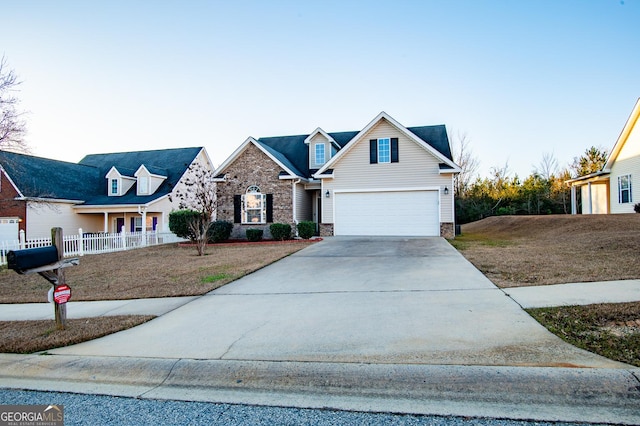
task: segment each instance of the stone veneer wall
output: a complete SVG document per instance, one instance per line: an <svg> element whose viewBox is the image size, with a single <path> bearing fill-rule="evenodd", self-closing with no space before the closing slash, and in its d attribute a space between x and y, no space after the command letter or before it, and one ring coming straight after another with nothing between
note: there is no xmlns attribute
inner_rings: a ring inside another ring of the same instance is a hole
<svg viewBox="0 0 640 426"><path fill-rule="evenodd" d="M218 182L217 187L217 196L218 200L217 219L233 222L234 218L234 195L240 195L245 194L248 187L256 184L264 194L273 194L273 223L289 223L292 227L292 232L295 232L295 224L293 220L292 180L279 180L278 177L282 169L256 146L250 143L242 154L231 164L226 168L225 173L227 177L226 182ZM260 224L241 224L235 223L231 238L246 238L246 228L264 229L264 238L270 238L269 227L272 223Z"/></svg>
<svg viewBox="0 0 640 426"><path fill-rule="evenodd" d="M323 223L319 224L319 229L320 237L331 236L335 235L334 234L334 224L330 223Z"/></svg>
<svg viewBox="0 0 640 426"><path fill-rule="evenodd" d="M454 223L447 222L445 223L440 223L440 236L447 239L454 239L455 237L455 228Z"/></svg>

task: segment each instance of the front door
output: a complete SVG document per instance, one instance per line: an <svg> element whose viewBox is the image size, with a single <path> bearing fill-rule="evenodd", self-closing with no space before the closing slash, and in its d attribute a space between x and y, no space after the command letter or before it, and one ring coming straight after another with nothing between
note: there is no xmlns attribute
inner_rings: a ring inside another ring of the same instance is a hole
<svg viewBox="0 0 640 426"><path fill-rule="evenodd" d="M124 218L117 218L116 221L116 233L120 233L121 232L124 225Z"/></svg>

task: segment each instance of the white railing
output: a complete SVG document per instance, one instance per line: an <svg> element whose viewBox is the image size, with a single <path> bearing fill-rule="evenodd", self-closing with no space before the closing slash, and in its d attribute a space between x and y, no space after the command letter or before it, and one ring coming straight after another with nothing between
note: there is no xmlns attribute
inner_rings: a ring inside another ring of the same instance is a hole
<svg viewBox="0 0 640 426"><path fill-rule="evenodd" d="M142 247L186 241L170 232L123 232L114 234L100 233L84 233L80 228L77 235L63 235L64 245L64 257L81 256L88 254L96 254L127 250ZM7 265L6 255L8 251L47 246L52 245L51 238L40 238L27 240L24 235L24 231L20 231L20 239L12 241L0 241L0 265Z"/></svg>

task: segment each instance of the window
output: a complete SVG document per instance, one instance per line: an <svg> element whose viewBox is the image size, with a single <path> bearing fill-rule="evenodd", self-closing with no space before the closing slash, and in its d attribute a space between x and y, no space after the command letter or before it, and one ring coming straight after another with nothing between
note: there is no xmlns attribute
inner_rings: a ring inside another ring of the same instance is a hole
<svg viewBox="0 0 640 426"><path fill-rule="evenodd" d="M242 199L242 223L252 224L253 223L257 224L266 223L266 194L262 194L259 187L252 185L247 190Z"/></svg>
<svg viewBox="0 0 640 426"><path fill-rule="evenodd" d="M142 227L142 218L141 216L139 217L135 217L134 220L134 227L133 231L136 232L142 232L143 228Z"/></svg>
<svg viewBox="0 0 640 426"><path fill-rule="evenodd" d="M632 203L631 180L631 175L625 175L619 176L618 181L619 203Z"/></svg>
<svg viewBox="0 0 640 426"><path fill-rule="evenodd" d="M117 195L118 193L118 179L111 179L111 183L110 192L111 195Z"/></svg>
<svg viewBox="0 0 640 426"><path fill-rule="evenodd" d="M139 184L138 193L141 194L148 194L149 192L149 178L146 176L142 176L138 177L138 186Z"/></svg>
<svg viewBox="0 0 640 426"><path fill-rule="evenodd" d="M378 163L390 163L390 139L386 138L378 139Z"/></svg>
<svg viewBox="0 0 640 426"><path fill-rule="evenodd" d="M395 163L399 161L398 138L382 138L378 139L370 139L370 164L381 163Z"/></svg>
<svg viewBox="0 0 640 426"><path fill-rule="evenodd" d="M325 144L315 144L315 164L320 165L324 164L325 162Z"/></svg>

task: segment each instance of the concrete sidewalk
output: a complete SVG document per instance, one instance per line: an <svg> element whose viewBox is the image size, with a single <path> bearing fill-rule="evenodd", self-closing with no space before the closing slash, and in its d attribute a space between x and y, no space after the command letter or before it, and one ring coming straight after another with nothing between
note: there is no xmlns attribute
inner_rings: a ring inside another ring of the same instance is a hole
<svg viewBox="0 0 640 426"><path fill-rule="evenodd" d="M620 280L616 281L592 282L506 288L501 289L505 294L510 297L523 308L550 307L604 303L619 303L640 301L640 280ZM199 296L191 297L176 297L106 301L68 302L67 313L69 319L105 316L126 315L153 315L160 316L172 311L198 298ZM0 321L8 321L54 319L53 305L49 303L28 303L26 304L0 304Z"/></svg>

